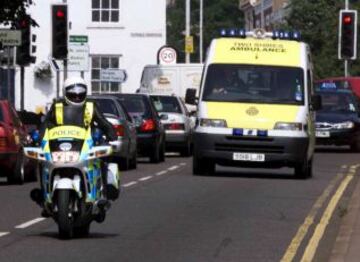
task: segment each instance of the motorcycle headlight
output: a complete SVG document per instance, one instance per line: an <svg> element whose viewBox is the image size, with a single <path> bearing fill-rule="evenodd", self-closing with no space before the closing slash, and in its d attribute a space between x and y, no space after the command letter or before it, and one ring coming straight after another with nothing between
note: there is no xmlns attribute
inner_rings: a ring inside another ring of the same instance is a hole
<svg viewBox="0 0 360 262"><path fill-rule="evenodd" d="M225 120L221 119L200 119L200 126L205 127L227 127L227 124Z"/></svg>
<svg viewBox="0 0 360 262"><path fill-rule="evenodd" d="M335 129L350 129L354 127L354 123L350 121L345 121L347 122L338 123L334 124L333 127Z"/></svg>
<svg viewBox="0 0 360 262"><path fill-rule="evenodd" d="M53 152L52 155L53 162L58 163L70 163L77 162L79 159L79 152L74 152L71 151L67 152Z"/></svg>
<svg viewBox="0 0 360 262"><path fill-rule="evenodd" d="M280 130L295 131L299 131L303 130L303 126L302 123L292 122L277 122L274 127L275 130Z"/></svg>

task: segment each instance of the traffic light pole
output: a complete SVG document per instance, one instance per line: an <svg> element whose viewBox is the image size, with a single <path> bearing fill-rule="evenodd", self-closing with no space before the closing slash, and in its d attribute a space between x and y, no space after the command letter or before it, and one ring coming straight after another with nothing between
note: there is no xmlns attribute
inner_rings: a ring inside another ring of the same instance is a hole
<svg viewBox="0 0 360 262"><path fill-rule="evenodd" d="M68 74L67 69L67 59L65 59L63 60L64 72L63 74L64 78L64 83L67 78L67 72Z"/></svg>
<svg viewBox="0 0 360 262"><path fill-rule="evenodd" d="M25 70L24 66L21 66L20 69L20 109L23 110L24 110L24 90L25 90L24 86L25 80L24 82L25 74Z"/></svg>
<svg viewBox="0 0 360 262"><path fill-rule="evenodd" d="M11 63L10 59L11 53L11 47L9 46L7 46L7 56L8 54L7 61L7 99L10 103L11 95L10 97L11 85L11 80L10 82L11 74Z"/></svg>
<svg viewBox="0 0 360 262"><path fill-rule="evenodd" d="M346 58L344 61L344 76L347 77L348 77L349 73L348 68L348 61ZM348 10L349 8L349 0L345 0L345 10Z"/></svg>

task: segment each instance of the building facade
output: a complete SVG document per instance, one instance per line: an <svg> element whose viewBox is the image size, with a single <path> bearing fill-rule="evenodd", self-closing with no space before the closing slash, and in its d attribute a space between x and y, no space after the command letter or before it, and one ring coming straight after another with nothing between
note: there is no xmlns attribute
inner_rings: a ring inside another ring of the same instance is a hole
<svg viewBox="0 0 360 262"><path fill-rule="evenodd" d="M289 7L289 0L239 0L239 8L244 12L246 28L247 30L251 30L255 28L263 27L267 30L271 30L284 22L284 18L287 16ZM264 26L261 25L261 16L262 12L264 19Z"/></svg>
<svg viewBox="0 0 360 262"><path fill-rule="evenodd" d="M30 7L29 12L39 25L39 27L32 28L32 34L36 34L36 63L25 68L25 82L24 105L26 110L37 111L41 110L55 98L58 92L61 92L64 75L62 61L56 61L60 69L59 85L57 84L56 67L51 61L51 41L52 37L51 26L51 4L68 4L68 32L70 40L80 36L86 36L84 45L88 45L89 61L88 70L82 73L72 66L72 71L68 71L67 75L83 76L89 84L89 93L103 93L134 92L139 88L142 70L145 65L157 63L157 53L160 47L166 44L166 0L56 0L49 1L37 1ZM126 72L127 78L124 83L105 81L101 75L103 69L119 69ZM21 103L20 80L19 67L15 74L15 105L19 110ZM71 43L75 48L79 44Z"/></svg>

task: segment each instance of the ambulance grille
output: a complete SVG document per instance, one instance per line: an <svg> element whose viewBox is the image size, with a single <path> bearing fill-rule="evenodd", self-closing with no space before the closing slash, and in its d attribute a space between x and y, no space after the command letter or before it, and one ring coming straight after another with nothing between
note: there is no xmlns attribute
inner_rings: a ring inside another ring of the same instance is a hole
<svg viewBox="0 0 360 262"><path fill-rule="evenodd" d="M215 146L215 150L218 151L234 152L255 153L273 153L280 154L284 153L284 148L283 146L265 145L236 145L232 144L216 143Z"/></svg>

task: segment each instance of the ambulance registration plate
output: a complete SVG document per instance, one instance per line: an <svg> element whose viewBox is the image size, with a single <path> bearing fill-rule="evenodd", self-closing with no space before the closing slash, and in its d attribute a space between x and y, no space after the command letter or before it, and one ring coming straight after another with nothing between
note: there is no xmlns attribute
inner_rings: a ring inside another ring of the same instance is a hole
<svg viewBox="0 0 360 262"><path fill-rule="evenodd" d="M243 161L260 162L264 162L265 160L265 156L264 154L248 153L233 153L233 160L238 161Z"/></svg>

